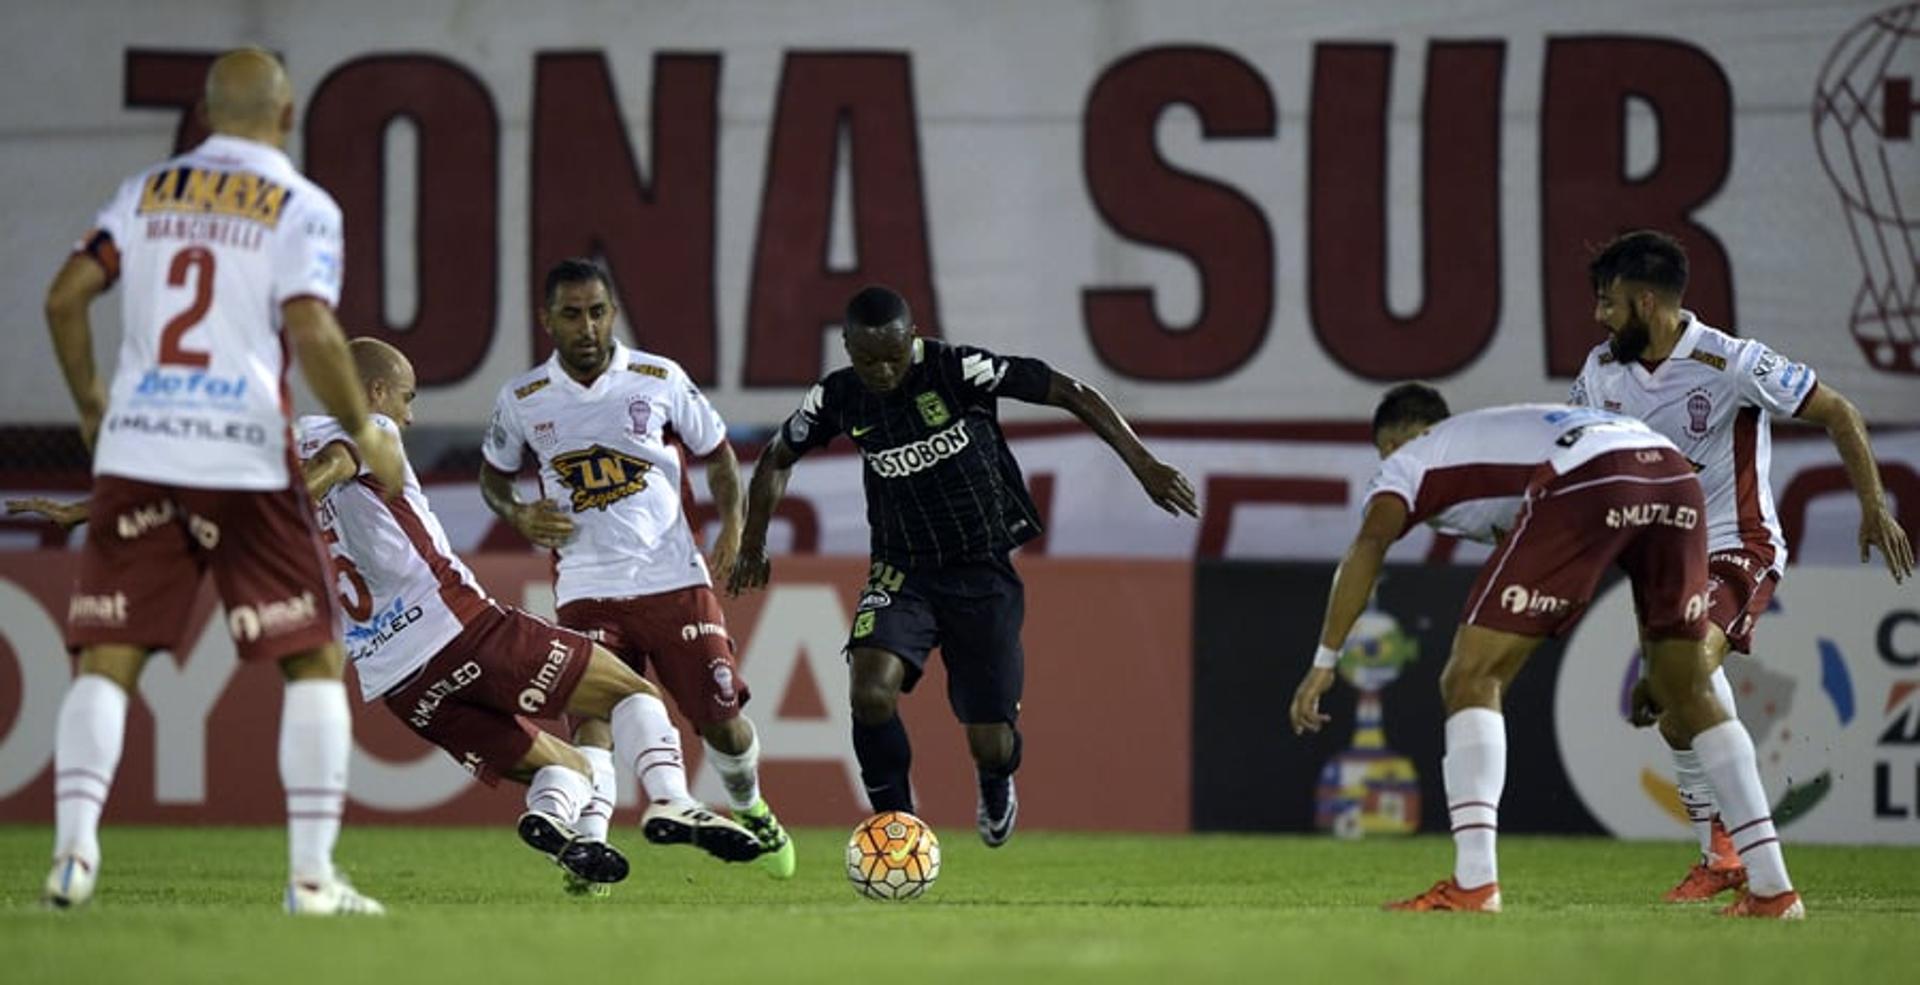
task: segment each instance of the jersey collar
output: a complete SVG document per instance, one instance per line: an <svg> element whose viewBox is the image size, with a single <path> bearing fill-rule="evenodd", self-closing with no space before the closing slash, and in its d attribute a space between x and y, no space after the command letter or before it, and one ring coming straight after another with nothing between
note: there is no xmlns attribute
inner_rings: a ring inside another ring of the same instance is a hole
<svg viewBox="0 0 1920 985"><path fill-rule="evenodd" d="M1701 323L1691 311L1681 309L1680 316L1685 326L1674 348L1667 358L1671 360L1687 358L1693 353L1703 333Z"/></svg>
<svg viewBox="0 0 1920 985"><path fill-rule="evenodd" d="M291 160L283 151L268 144L244 138L217 133L210 136L195 149L194 153L217 157L233 158L248 164L270 163L277 167L292 168Z"/></svg>
<svg viewBox="0 0 1920 985"><path fill-rule="evenodd" d="M570 376L561 365L557 348L549 357L546 368L548 379L555 385L589 393L597 392L605 381L613 377L616 372L624 370L629 366L633 352L616 338L613 341L613 349L607 365L591 386L583 385Z"/></svg>

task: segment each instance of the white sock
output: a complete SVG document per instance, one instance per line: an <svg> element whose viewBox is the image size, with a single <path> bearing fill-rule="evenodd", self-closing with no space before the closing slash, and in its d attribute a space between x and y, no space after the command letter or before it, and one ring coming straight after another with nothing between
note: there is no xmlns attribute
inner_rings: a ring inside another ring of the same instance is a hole
<svg viewBox="0 0 1920 985"><path fill-rule="evenodd" d="M1757 760L1751 738L1738 720L1727 720L1694 736L1693 746L1712 785L1723 820L1748 871L1749 889L1758 896L1775 896L1792 888L1757 767Z"/></svg>
<svg viewBox="0 0 1920 985"><path fill-rule="evenodd" d="M1675 771L1676 785L1680 801L1687 814L1690 823L1697 837L1703 862L1713 861L1712 838L1712 821L1717 813L1711 786L1701 766L1698 752L1692 749L1670 749Z"/></svg>
<svg viewBox="0 0 1920 985"><path fill-rule="evenodd" d="M707 742L707 757L722 780L731 809L736 812L752 807L761 797L757 769L760 753L756 730L752 734L747 749L736 755L724 753ZM745 723L752 729L751 723L742 718Z"/></svg>
<svg viewBox="0 0 1920 985"><path fill-rule="evenodd" d="M588 805L582 809L576 824L576 831L585 840L606 841L617 797L617 779L611 750L589 746L579 746L579 751L589 762L592 774L591 784L592 792Z"/></svg>
<svg viewBox="0 0 1920 985"><path fill-rule="evenodd" d="M586 775L565 766L549 765L538 770L530 780L525 799L527 808L559 818L570 826L574 825L592 796L592 783Z"/></svg>
<svg viewBox="0 0 1920 985"><path fill-rule="evenodd" d="M96 871L99 861L98 826L122 752L129 695L118 684L104 676L89 673L80 675L69 688L59 711L56 735L56 835L55 856L75 855Z"/></svg>
<svg viewBox="0 0 1920 985"><path fill-rule="evenodd" d="M609 717L614 737L614 747L623 762L632 769L648 799L655 801L682 802L693 800L688 789L679 734L660 699L652 694L641 693L630 696L616 705Z"/></svg>
<svg viewBox="0 0 1920 985"><path fill-rule="evenodd" d="M1709 679L1716 697L1731 718L1737 718L1737 710L1733 689L1723 667L1716 668Z"/></svg>
<svg viewBox="0 0 1920 985"><path fill-rule="evenodd" d="M1453 714L1445 722L1446 752L1443 761L1443 775L1456 851L1454 879L1462 888L1472 889L1497 881L1496 847L1498 804L1504 788L1506 745L1503 714L1485 708L1469 708Z"/></svg>
<svg viewBox="0 0 1920 985"><path fill-rule="evenodd" d="M299 680L286 683L279 743L279 771L287 798L291 879L297 882L324 882L333 879L332 851L340 829L351 746L351 715L344 684L337 680Z"/></svg>

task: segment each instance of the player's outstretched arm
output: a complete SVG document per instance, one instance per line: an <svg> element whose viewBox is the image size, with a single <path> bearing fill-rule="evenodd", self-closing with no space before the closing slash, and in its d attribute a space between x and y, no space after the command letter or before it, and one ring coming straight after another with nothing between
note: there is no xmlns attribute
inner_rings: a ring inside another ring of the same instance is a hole
<svg viewBox="0 0 1920 985"><path fill-rule="evenodd" d="M1143 444L1130 426L1104 396L1091 386L1056 370L1052 372L1046 403L1070 411L1106 442L1128 466L1154 503L1170 513L1198 517L1197 496L1188 479L1175 468L1156 458Z"/></svg>
<svg viewBox="0 0 1920 985"><path fill-rule="evenodd" d="M404 486L405 466L396 438L374 425L368 412L364 390L350 356L348 345L329 305L311 296L302 296L289 301L282 307L284 327L308 384L329 415L333 416L352 438L373 477L381 483L388 498L399 495Z"/></svg>
<svg viewBox="0 0 1920 985"><path fill-rule="evenodd" d="M5 505L6 515L38 515L67 531L87 521L89 500L81 500L67 504L44 496L6 500Z"/></svg>
<svg viewBox="0 0 1920 985"><path fill-rule="evenodd" d="M757 462L749 484L745 517L736 564L727 584L729 595L735 596L764 587L770 578L770 562L766 554L765 542L773 511L784 494L792 469L799 457L776 431L764 448Z"/></svg>
<svg viewBox="0 0 1920 985"><path fill-rule="evenodd" d="M1311 666L1297 687L1290 709L1290 720L1296 735L1317 731L1331 719L1319 710L1319 700L1331 687L1338 653L1372 593L1388 549L1399 538L1407 522L1407 504L1396 495L1375 495L1367 504L1360 529L1335 574L1324 619L1319 646Z"/></svg>
<svg viewBox="0 0 1920 985"><path fill-rule="evenodd" d="M1868 562L1871 546L1879 548L1893 577L1899 582L1912 575L1915 567L1912 548L1907 535L1886 503L1877 465L1863 419L1854 405L1836 390L1821 382L1795 416L1824 426L1838 453L1861 506L1859 541L1861 563Z"/></svg>
<svg viewBox="0 0 1920 985"><path fill-rule="evenodd" d="M327 445L302 464L303 480L310 498L317 503L322 498L334 487L353 478L358 472L358 466L343 442L335 441Z"/></svg>
<svg viewBox="0 0 1920 985"><path fill-rule="evenodd" d="M93 447L107 404L107 396L93 356L89 311L92 301L109 287L108 271L90 255L78 253L67 259L49 287L45 301L45 317L62 371L79 414L82 440L90 451Z"/></svg>
<svg viewBox="0 0 1920 985"><path fill-rule="evenodd" d="M480 471L479 482L483 500L495 514L506 520L531 542L544 548L557 549L571 539L574 529L572 518L560 511L558 504L549 498L530 503L521 501L515 489L513 476L483 462Z"/></svg>
<svg viewBox="0 0 1920 985"><path fill-rule="evenodd" d="M730 584L737 562L741 542L743 517L739 461L729 442L723 440L707 458L706 476L709 491L718 513L720 529L708 557L710 573L716 584Z"/></svg>

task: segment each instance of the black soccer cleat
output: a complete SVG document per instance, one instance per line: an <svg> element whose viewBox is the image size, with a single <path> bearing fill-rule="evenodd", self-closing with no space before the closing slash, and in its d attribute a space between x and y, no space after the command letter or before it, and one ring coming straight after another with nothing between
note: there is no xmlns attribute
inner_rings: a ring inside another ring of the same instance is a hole
<svg viewBox="0 0 1920 985"><path fill-rule="evenodd" d="M647 808L642 820L643 834L649 842L663 845L690 844L723 861L730 862L751 862L768 850L753 833L735 822L691 801L674 803L656 801Z"/></svg>
<svg viewBox="0 0 1920 985"><path fill-rule="evenodd" d="M547 856L568 872L590 883L612 883L625 880L631 867L623 854L606 842L580 839L575 831L558 818L540 811L528 811L519 819L517 830L524 843Z"/></svg>
<svg viewBox="0 0 1920 985"><path fill-rule="evenodd" d="M1014 831L1018 810L1018 801L1011 774L994 776L980 774L980 798L977 811L977 828L983 842L990 848L1000 847L1010 839Z"/></svg>

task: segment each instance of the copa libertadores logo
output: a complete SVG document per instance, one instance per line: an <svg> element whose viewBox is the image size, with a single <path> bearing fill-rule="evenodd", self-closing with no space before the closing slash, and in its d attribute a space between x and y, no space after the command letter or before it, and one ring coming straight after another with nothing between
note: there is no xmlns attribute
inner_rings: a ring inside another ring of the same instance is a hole
<svg viewBox="0 0 1920 985"><path fill-rule="evenodd" d="M1920 196L1914 176L1920 173L1920 114L1915 85L1920 78L1920 3L1908 3L1879 11L1849 29L1833 48L1819 77L1812 110L1813 132L1823 165L1839 194L1863 275L1850 312L1849 330L1870 364L1883 372L1920 375Z"/></svg>

